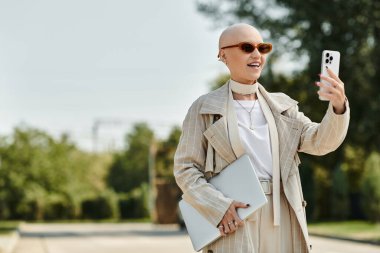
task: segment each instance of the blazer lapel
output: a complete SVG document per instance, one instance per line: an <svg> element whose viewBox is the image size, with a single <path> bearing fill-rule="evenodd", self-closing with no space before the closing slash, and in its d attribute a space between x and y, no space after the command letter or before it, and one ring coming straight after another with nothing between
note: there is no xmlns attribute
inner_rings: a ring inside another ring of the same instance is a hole
<svg viewBox="0 0 380 253"><path fill-rule="evenodd" d="M228 95L229 90L228 82L220 88L208 94L200 110L200 114L211 114L218 118L215 122L210 125L203 134L215 150L223 159L229 163L232 163L236 158L229 139L227 123L227 117Z"/></svg>
<svg viewBox="0 0 380 253"><path fill-rule="evenodd" d="M230 142L229 142L227 134L225 121L222 119L220 119L213 124L204 132L204 135L215 150L221 157L229 163L231 163L236 159L233 152Z"/></svg>

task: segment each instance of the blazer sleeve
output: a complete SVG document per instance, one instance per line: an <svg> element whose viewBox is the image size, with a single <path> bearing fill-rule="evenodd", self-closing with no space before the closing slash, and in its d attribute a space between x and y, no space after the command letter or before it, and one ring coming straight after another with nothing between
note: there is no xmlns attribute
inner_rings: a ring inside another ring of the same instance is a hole
<svg viewBox="0 0 380 253"><path fill-rule="evenodd" d="M176 182L183 192L183 199L195 208L208 220L216 227L220 222L233 200L226 197L212 185L207 182L203 173L206 159L207 141L203 135L206 127L206 117L208 116L199 113L201 103L198 98L192 105L188 111L182 126L182 133L180 139L174 158L174 174Z"/></svg>
<svg viewBox="0 0 380 253"><path fill-rule="evenodd" d="M322 123L317 123L313 122L307 117L302 113L298 111L298 106L293 112L296 118L302 122L303 122L303 127L299 145L298 151L314 155L323 155L333 151L337 149L341 144L344 140L348 130L350 115L350 110L348 100L346 99L345 103L346 111L342 114L337 114L333 111L333 107L330 102L326 113L321 122Z"/></svg>

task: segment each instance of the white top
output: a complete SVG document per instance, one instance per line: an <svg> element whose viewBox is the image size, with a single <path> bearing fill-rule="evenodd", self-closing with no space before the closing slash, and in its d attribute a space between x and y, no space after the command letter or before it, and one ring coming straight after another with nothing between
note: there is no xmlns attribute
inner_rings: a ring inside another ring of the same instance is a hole
<svg viewBox="0 0 380 253"><path fill-rule="evenodd" d="M259 101L251 100L239 100L239 103L234 100L234 105L237 116L239 133L243 145L253 164L256 169L256 172L259 178L267 179L271 179L273 174L271 145L270 138L269 127L260 105ZM254 130L250 130L250 117L248 112L251 110L254 103L256 103L251 113L252 121L252 125L254 126ZM245 111L242 106L246 109Z"/></svg>

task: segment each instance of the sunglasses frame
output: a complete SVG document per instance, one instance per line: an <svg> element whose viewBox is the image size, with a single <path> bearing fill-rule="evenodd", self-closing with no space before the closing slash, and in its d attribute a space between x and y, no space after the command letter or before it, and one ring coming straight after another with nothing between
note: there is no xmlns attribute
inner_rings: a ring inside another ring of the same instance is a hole
<svg viewBox="0 0 380 253"><path fill-rule="evenodd" d="M259 50L260 54L267 54L271 52L273 47L271 43L264 42L260 43L259 43L241 42L240 43L232 45L221 47L221 49L231 48L235 47L239 47L240 50L246 53L251 53L257 49ZM252 52L247 52L242 49L242 45L245 45L243 44L248 44L252 46L254 48ZM266 53L264 53L260 52L259 48L261 45L265 45L270 47L269 51ZM217 57L219 58L220 56L220 52Z"/></svg>

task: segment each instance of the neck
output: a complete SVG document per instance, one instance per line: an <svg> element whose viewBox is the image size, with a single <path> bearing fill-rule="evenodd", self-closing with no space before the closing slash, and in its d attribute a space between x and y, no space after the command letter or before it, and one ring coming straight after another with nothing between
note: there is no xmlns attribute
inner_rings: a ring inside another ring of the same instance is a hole
<svg viewBox="0 0 380 253"><path fill-rule="evenodd" d="M248 85L252 85L256 83L258 81L256 80L251 80L243 79L232 77L231 76L231 80L232 80L241 84Z"/></svg>
<svg viewBox="0 0 380 253"><path fill-rule="evenodd" d="M244 95L233 92L232 95L234 100L255 100L257 99L257 95L255 94Z"/></svg>

